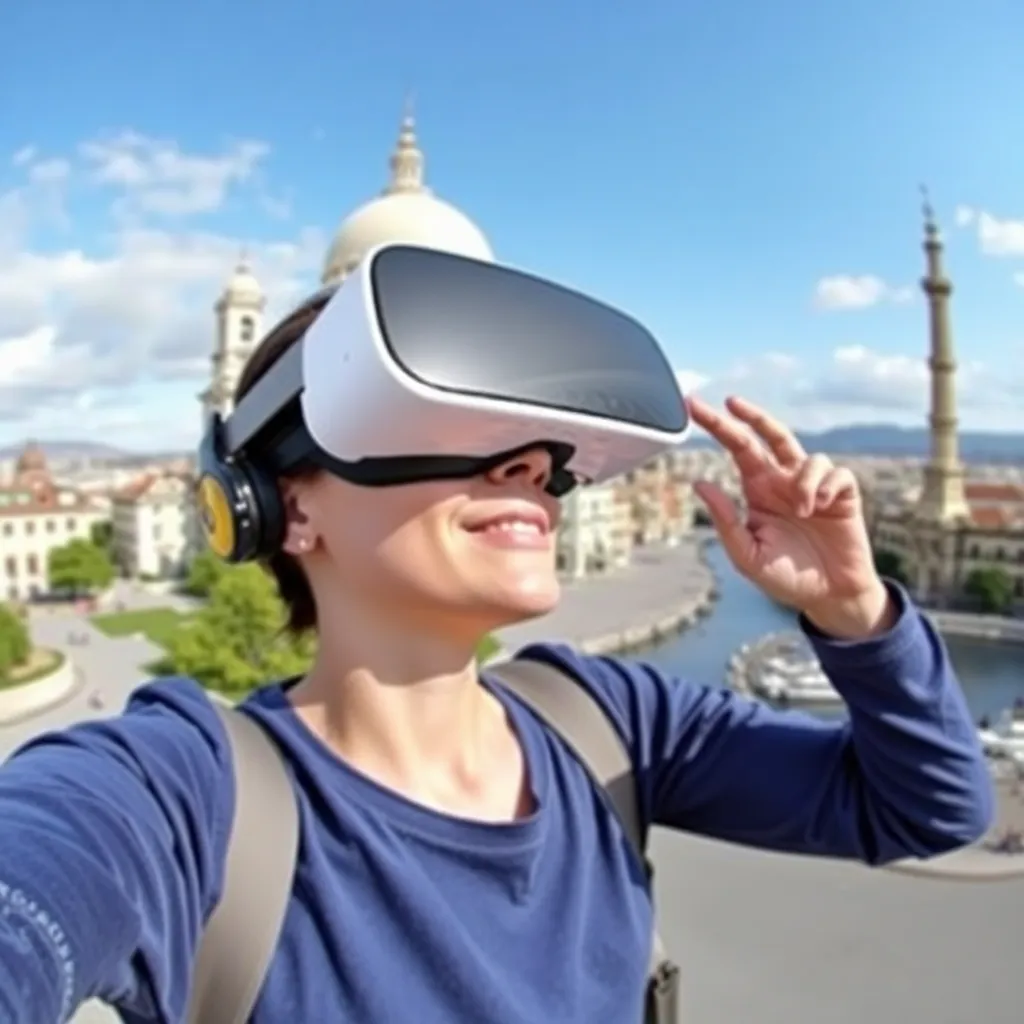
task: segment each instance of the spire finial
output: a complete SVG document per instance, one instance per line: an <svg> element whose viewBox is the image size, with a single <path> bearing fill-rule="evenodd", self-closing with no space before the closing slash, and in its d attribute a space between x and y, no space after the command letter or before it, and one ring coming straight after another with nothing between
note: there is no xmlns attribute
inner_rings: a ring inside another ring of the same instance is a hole
<svg viewBox="0 0 1024 1024"><path fill-rule="evenodd" d="M384 192L388 194L399 192L424 192L424 157L419 147L416 134L413 101L413 95L408 93L403 106L403 113L397 143L390 159L391 179Z"/></svg>
<svg viewBox="0 0 1024 1024"><path fill-rule="evenodd" d="M922 200L922 210L926 235L930 237L936 237L938 233L938 229L935 217L935 213L930 199L930 195L926 185L922 184L919 187Z"/></svg>

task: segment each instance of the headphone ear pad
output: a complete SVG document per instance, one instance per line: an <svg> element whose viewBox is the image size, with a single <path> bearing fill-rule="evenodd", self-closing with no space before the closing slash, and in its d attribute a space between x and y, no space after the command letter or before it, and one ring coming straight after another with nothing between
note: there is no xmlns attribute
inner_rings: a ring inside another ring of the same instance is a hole
<svg viewBox="0 0 1024 1024"><path fill-rule="evenodd" d="M206 470L199 479L196 490L196 499L203 532L210 550L221 559L231 563L244 560L244 550L249 543L245 496L239 490L235 476L231 468L224 464Z"/></svg>
<svg viewBox="0 0 1024 1024"><path fill-rule="evenodd" d="M246 464L243 470L247 483L247 490L256 511L256 534L253 553L249 557L253 559L267 557L277 552L284 541L286 530L286 516L285 505L276 480L265 472L250 464Z"/></svg>

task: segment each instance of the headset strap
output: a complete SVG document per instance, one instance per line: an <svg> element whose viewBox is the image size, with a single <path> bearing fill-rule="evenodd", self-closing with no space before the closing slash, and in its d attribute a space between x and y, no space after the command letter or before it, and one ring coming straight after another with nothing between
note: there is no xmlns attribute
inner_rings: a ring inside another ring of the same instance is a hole
<svg viewBox="0 0 1024 1024"><path fill-rule="evenodd" d="M195 961L190 1003L186 1019L191 1024L247 1024L278 942L292 888L299 836L298 807L292 783L277 746L260 725L242 711L214 704L227 732L233 763L235 786L235 808L220 899L206 925Z"/></svg>
<svg viewBox="0 0 1024 1024"><path fill-rule="evenodd" d="M497 665L488 665L487 672L496 678L529 706L562 737L599 787L605 791L637 856L645 867L649 880L653 881L653 869L646 854L647 836L638 806L636 781L631 754L602 706L574 675L543 661L520 658ZM655 924L649 969L648 1020L666 1024L676 1021L678 971L669 960Z"/></svg>

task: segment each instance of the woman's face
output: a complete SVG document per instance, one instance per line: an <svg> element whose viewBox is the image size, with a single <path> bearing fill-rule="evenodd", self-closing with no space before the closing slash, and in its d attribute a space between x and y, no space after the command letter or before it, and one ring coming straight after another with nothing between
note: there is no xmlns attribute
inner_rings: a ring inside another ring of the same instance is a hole
<svg viewBox="0 0 1024 1024"><path fill-rule="evenodd" d="M290 522L284 550L300 558L309 577L323 620L331 602L371 604L384 613L442 630L449 619L453 631L486 631L549 612L559 599L559 586L555 571L555 534L560 512L559 502L544 491L551 472L550 455L539 449L520 455L480 477L377 488L355 486L326 473L284 484Z"/></svg>

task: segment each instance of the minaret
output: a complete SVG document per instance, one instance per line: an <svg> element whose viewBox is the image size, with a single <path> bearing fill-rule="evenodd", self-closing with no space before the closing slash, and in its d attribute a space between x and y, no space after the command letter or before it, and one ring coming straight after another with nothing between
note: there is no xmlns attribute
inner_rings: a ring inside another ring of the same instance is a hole
<svg viewBox="0 0 1024 1024"><path fill-rule="evenodd" d="M928 195L924 193L925 240L923 248L927 259L927 273L920 283L929 304L931 397L930 420L931 454L924 471L923 487L918 511L921 518L940 523L952 523L969 515L964 488L964 472L958 453L955 383L956 368L949 315L949 302L953 287L943 268L943 246Z"/></svg>
<svg viewBox="0 0 1024 1024"><path fill-rule="evenodd" d="M226 417L234 406L234 395L242 369L261 337L263 316L266 300L259 283L251 271L247 260L243 255L214 308L217 319L217 337L212 359L211 385L199 396L202 404L203 428L214 411Z"/></svg>

